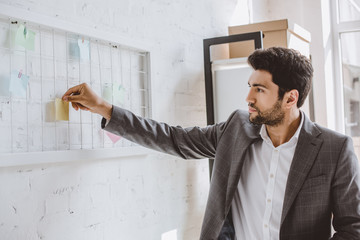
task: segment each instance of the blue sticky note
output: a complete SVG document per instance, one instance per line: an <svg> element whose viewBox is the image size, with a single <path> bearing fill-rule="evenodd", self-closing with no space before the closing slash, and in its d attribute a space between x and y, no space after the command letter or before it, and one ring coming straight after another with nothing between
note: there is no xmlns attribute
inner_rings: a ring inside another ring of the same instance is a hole
<svg viewBox="0 0 360 240"><path fill-rule="evenodd" d="M90 57L89 56L89 41L87 40L82 39L78 39L78 45L80 52L80 59L85 61L89 61Z"/></svg>
<svg viewBox="0 0 360 240"><path fill-rule="evenodd" d="M10 84L10 80L8 76L9 75L0 75L0 96L10 96L9 88Z"/></svg>
<svg viewBox="0 0 360 240"><path fill-rule="evenodd" d="M11 76L10 84L9 87L9 91L14 95L20 97L26 97L27 88L29 79L29 76L25 76L27 75L21 73L21 71L12 71Z"/></svg>
<svg viewBox="0 0 360 240"><path fill-rule="evenodd" d="M15 38L15 44L18 45L23 46L25 49L30 50L34 50L35 34L36 33L28 29L23 25L20 25L17 30Z"/></svg>
<svg viewBox="0 0 360 240"><path fill-rule="evenodd" d="M69 43L69 47L68 49L70 58L75 59L79 59L80 55L80 51L78 45L78 43L73 41L70 41Z"/></svg>

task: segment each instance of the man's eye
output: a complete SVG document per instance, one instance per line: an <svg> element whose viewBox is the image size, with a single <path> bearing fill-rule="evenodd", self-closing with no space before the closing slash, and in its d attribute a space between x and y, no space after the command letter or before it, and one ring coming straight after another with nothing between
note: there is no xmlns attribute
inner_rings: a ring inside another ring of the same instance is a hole
<svg viewBox="0 0 360 240"><path fill-rule="evenodd" d="M255 90L258 92L264 92L262 89L258 88Z"/></svg>

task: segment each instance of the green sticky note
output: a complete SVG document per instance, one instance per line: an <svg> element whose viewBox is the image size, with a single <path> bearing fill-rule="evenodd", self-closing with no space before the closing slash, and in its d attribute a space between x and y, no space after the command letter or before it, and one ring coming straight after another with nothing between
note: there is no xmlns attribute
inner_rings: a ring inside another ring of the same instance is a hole
<svg viewBox="0 0 360 240"><path fill-rule="evenodd" d="M35 32L32 31L28 29L23 25L20 25L17 30L15 38L15 44L23 47L28 50L34 50L35 46L34 44L35 40Z"/></svg>
<svg viewBox="0 0 360 240"><path fill-rule="evenodd" d="M113 90L114 104L118 106L120 105L120 106L124 104L125 100L126 91L124 87L120 84L117 84L117 83L113 85Z"/></svg>
<svg viewBox="0 0 360 240"><path fill-rule="evenodd" d="M102 97L107 101L111 103L112 103L112 84L110 83L105 83L103 84L102 93Z"/></svg>
<svg viewBox="0 0 360 240"><path fill-rule="evenodd" d="M125 100L126 91L124 87L121 84L117 83L105 83L103 86L102 97L107 101L117 106L120 106L124 104Z"/></svg>

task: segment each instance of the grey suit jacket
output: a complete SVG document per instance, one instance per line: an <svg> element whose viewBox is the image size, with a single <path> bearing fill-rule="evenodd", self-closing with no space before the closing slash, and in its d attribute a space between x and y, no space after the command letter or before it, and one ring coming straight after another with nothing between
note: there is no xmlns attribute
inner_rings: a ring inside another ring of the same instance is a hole
<svg viewBox="0 0 360 240"><path fill-rule="evenodd" d="M358 162L354 152L350 138L317 125L305 117L304 123L302 127L287 181L281 220L280 235L281 240L313 239L318 240L331 238L331 221L336 232L331 239L360 239L360 182ZM203 222L200 239L204 240L221 239L233 239L233 233L226 233L231 226L230 208L238 183L245 156L250 144L262 140L259 134L260 126L251 124L248 119L248 113L237 110L225 122L202 128L197 127L187 128L176 127L139 117L126 110L114 106L110 122L106 126L103 118L102 127L106 130L122 136L127 139L149 148L188 159L201 158L215 158L208 201Z"/></svg>

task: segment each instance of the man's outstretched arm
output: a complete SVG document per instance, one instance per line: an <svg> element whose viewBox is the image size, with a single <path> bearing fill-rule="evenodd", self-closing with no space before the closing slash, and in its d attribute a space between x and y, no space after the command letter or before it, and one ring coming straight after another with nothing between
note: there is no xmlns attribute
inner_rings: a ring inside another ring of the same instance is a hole
<svg viewBox="0 0 360 240"><path fill-rule="evenodd" d="M102 115L104 118L102 122L102 128L108 131L121 136L129 140L149 148L184 158L214 158L215 154L216 146L220 133L224 127L225 123L215 125L202 128L198 127L186 128L171 126L165 123L160 123L153 120L140 117L127 110L114 106L108 103L100 97L85 83L69 89L63 96L63 101L69 101L76 110L80 109L90 111Z"/></svg>

